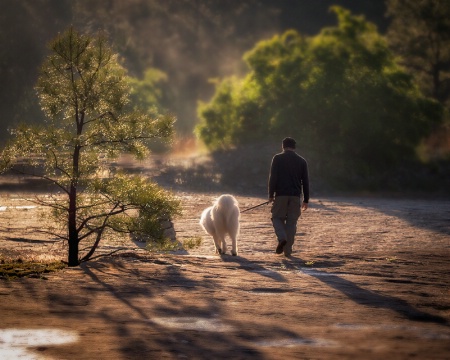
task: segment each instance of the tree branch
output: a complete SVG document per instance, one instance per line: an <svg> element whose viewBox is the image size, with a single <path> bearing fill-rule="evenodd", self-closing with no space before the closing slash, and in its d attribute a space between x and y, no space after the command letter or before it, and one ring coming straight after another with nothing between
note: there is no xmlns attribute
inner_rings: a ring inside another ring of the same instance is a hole
<svg viewBox="0 0 450 360"><path fill-rule="evenodd" d="M106 221L110 216L125 212L127 209L123 206L121 206L121 209L116 211L115 209L120 206L120 202L117 202L108 213L105 212L100 214L93 215L88 217L81 222L77 230L79 232L84 228L85 228L88 222L95 219L103 218L104 217ZM83 236L79 239L85 238L87 236ZM97 227L98 230L101 227Z"/></svg>
<svg viewBox="0 0 450 360"><path fill-rule="evenodd" d="M23 171L13 168L11 168L11 171L18 173L18 174L30 176L38 178L43 179L52 183L57 186L67 194L69 194L68 190L62 185L57 181L49 177L43 175L39 175L33 174Z"/></svg>
<svg viewBox="0 0 450 360"><path fill-rule="evenodd" d="M81 259L80 258L80 262L85 262L89 260L93 260L98 258L103 257L109 256L122 250L127 250L127 248L121 248L117 249L105 254L100 254L93 257L89 257L87 258L86 256Z"/></svg>

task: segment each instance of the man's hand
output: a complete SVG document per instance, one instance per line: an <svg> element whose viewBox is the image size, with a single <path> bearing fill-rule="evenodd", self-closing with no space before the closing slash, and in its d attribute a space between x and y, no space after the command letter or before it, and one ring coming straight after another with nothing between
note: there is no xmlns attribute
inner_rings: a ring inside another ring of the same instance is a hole
<svg viewBox="0 0 450 360"><path fill-rule="evenodd" d="M274 199L274 197L269 197L268 201L270 205L270 203L273 203Z"/></svg>
<svg viewBox="0 0 450 360"><path fill-rule="evenodd" d="M302 207L301 207L303 211L306 211L308 208L308 203L303 202L302 205Z"/></svg>

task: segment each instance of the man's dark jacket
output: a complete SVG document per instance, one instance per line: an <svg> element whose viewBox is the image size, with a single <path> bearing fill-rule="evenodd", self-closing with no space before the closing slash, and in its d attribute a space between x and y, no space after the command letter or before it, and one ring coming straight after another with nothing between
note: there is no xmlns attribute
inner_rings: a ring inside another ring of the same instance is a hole
<svg viewBox="0 0 450 360"><path fill-rule="evenodd" d="M281 153L277 154L273 157L270 171L269 184L269 198L273 198L275 196L301 196L303 191L304 201L306 204L309 200L309 185L308 166L306 160L300 156L295 151L289 150L285 150Z"/></svg>

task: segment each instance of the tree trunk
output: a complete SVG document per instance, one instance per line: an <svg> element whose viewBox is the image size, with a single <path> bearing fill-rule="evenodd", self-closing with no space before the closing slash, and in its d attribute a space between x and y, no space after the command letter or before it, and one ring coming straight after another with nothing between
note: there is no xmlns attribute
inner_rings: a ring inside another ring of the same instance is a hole
<svg viewBox="0 0 450 360"><path fill-rule="evenodd" d="M78 244L79 244L77 225L76 218L77 220L77 188L79 176L79 168L80 146L77 144L75 147L73 157L73 177L70 185L69 196L68 230L69 244L68 262L68 266L77 266L80 264ZM81 134L81 129L79 125L78 134Z"/></svg>
<svg viewBox="0 0 450 360"><path fill-rule="evenodd" d="M441 91L441 76L440 78L441 72L440 66L439 64L435 64L432 69L433 83L433 92L432 96L438 101L442 104L444 104L445 100L446 100Z"/></svg>
<svg viewBox="0 0 450 360"><path fill-rule="evenodd" d="M78 248L78 234L76 226L76 198L77 194L76 187L72 184L70 189L69 198L68 228L69 241L68 258L68 267L78 266L80 262L79 263Z"/></svg>

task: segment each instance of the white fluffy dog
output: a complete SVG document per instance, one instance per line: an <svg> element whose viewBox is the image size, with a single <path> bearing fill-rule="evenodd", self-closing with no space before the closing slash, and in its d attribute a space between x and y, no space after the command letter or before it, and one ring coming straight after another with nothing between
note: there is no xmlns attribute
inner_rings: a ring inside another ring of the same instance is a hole
<svg viewBox="0 0 450 360"><path fill-rule="evenodd" d="M240 212L237 200L232 195L226 194L220 196L213 205L204 210L201 216L200 223L204 230L213 237L216 249L216 253L223 254L227 253L227 246L225 240L226 235L230 236L232 243L232 255L237 256L237 238L239 231L239 222Z"/></svg>

